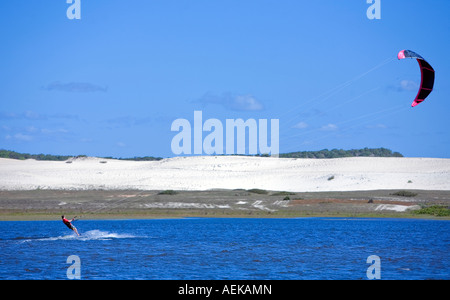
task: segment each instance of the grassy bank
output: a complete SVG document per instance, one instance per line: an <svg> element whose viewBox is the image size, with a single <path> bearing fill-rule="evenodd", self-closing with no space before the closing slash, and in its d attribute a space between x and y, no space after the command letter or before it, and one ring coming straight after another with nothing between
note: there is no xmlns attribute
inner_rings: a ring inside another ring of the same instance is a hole
<svg viewBox="0 0 450 300"><path fill-rule="evenodd" d="M373 191L295 193L280 191L268 191L259 189L245 190L182 191L102 190L42 190L20 191L0 191L0 220L59 220L62 214L69 216L82 216L82 219L136 219L159 218L208 217L267 218L328 217L341 217L345 218L360 217L383 218L387 217L404 218L426 218L449 219L450 191L424 191L420 190L406 191L379 190Z"/></svg>

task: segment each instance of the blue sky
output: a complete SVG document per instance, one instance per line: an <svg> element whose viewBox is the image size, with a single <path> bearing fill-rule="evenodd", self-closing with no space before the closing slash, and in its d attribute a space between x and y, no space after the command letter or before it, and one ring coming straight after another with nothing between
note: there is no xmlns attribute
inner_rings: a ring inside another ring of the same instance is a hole
<svg viewBox="0 0 450 300"><path fill-rule="evenodd" d="M450 90L450 57L448 53L450 26L450 1L441 0L428 1L410 0L381 0L381 20L368 20L366 12L370 5L364 0L341 1L331 0L312 1L294 0L129 0L81 0L81 20L69 20L65 12L70 5L64 0L1 1L0 36L0 148L30 153L37 153L123 157L146 156L172 157L171 142L176 133L170 130L173 120L183 117L193 122L194 110L202 110L204 119L272 119L280 119L280 152L343 148L386 147L410 157L450 157L450 109L447 101ZM395 57L401 49L409 49L423 55L436 71L435 89L425 102L414 108L410 107L420 83L420 73L417 62L411 59L399 61Z"/></svg>

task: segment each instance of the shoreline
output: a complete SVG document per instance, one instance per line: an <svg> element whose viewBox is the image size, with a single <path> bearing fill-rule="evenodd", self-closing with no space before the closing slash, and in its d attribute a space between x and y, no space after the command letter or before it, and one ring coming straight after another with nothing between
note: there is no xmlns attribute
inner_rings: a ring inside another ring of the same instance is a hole
<svg viewBox="0 0 450 300"><path fill-rule="evenodd" d="M450 191L408 190L408 197L395 195L396 190L351 191L343 192L310 192L298 193L260 190L237 190L176 191L108 190L84 190L80 191L64 190L4 191L0 191L0 221L55 220L59 220L62 213L70 217L81 216L81 220L142 219L156 219L202 217L211 218L301 218L318 217L347 218L397 218L450 220L449 216L441 217L430 215L415 214L414 211L424 206L438 205L450 207Z"/></svg>
<svg viewBox="0 0 450 300"><path fill-rule="evenodd" d="M389 214L367 215L363 214L357 215L345 215L339 214L319 215L321 214L313 215L284 216L282 215L267 216L261 215L248 216L240 215L217 215L205 216L193 215L173 216L169 215L165 216L147 216L141 215L133 217L123 214L121 215L113 214L111 215L94 215L87 218L81 218L80 221L96 221L100 220L103 221L126 220L153 220L176 219L203 218L211 218L224 219L228 218L233 219L293 219L324 218L347 219L397 219L420 220L431 220L450 221L450 217L439 217L430 215L396 214ZM10 222L47 221L60 221L60 216L55 214L41 215L35 215L31 214L26 216L4 215L0 216L0 222Z"/></svg>
<svg viewBox="0 0 450 300"><path fill-rule="evenodd" d="M63 214L105 219L113 218L210 217L296 217L326 216L339 217L365 216L382 217L419 217L414 212L430 206L439 206L439 213L433 210L429 213L447 215L450 204L450 159L422 158L404 158L356 157L329 159L319 159L225 156L193 156L164 159L157 161L128 161L90 157L81 157L66 161L53 161L19 160L0 158L0 220L14 219L57 219Z"/></svg>

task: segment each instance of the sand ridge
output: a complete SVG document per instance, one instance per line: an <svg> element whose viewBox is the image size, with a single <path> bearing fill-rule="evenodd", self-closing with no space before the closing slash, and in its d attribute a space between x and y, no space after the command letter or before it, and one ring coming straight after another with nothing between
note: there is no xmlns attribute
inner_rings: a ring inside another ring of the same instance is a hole
<svg viewBox="0 0 450 300"><path fill-rule="evenodd" d="M85 190L94 189L117 190L135 189L140 190L167 190L251 189L256 188L271 190L298 192L331 191L353 191L390 189L450 190L450 159L428 158L400 158L358 157L331 159L302 159L236 156L193 156L171 158L158 161L128 161L90 157L73 159L66 161L48 161L0 159L0 190L9 190L60 189L73 190Z"/></svg>

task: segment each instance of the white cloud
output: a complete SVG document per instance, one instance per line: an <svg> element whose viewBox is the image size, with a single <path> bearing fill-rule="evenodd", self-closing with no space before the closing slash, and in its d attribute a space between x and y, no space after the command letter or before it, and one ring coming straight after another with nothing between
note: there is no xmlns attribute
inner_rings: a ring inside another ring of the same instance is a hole
<svg viewBox="0 0 450 300"><path fill-rule="evenodd" d="M39 131L39 129L33 126L28 126L27 128L26 126L26 131L29 133L34 133Z"/></svg>
<svg viewBox="0 0 450 300"><path fill-rule="evenodd" d="M71 133L69 130L62 128L56 128L52 129L44 128L38 128L34 126L27 126L25 127L8 129L9 133L5 137L6 140L18 142L27 142L40 140L45 139L59 138L60 137L66 136Z"/></svg>
<svg viewBox="0 0 450 300"><path fill-rule="evenodd" d="M305 122L300 122L291 127L293 128L300 129L304 129L308 127L309 125Z"/></svg>
<svg viewBox="0 0 450 300"><path fill-rule="evenodd" d="M417 83L419 82L413 80L403 79L396 83L391 85L388 85L387 88L388 91L401 92L405 92L416 91L419 89L420 83Z"/></svg>
<svg viewBox="0 0 450 300"><path fill-rule="evenodd" d="M18 133L11 136L12 135L7 135L6 134L5 139L10 140L22 141L27 142L33 140L33 137L31 135L21 134L23 133Z"/></svg>
<svg viewBox="0 0 450 300"><path fill-rule="evenodd" d="M0 120L24 120L39 121L55 119L70 119L75 120L79 119L79 117L75 115L73 115L62 113L53 114L49 115L38 113L33 111L27 110L27 111L19 113L9 112L0 112Z"/></svg>
<svg viewBox="0 0 450 300"><path fill-rule="evenodd" d="M74 92L79 93L100 92L107 92L107 87L101 86L96 84L85 82L74 82L64 83L57 81L51 83L44 87L43 88L44 90L51 91L55 91Z"/></svg>
<svg viewBox="0 0 450 300"><path fill-rule="evenodd" d="M210 104L218 104L223 106L227 109L238 111L259 111L264 109L264 105L260 102L252 95L237 95L230 93L224 93L221 95L217 95L208 92L202 97L198 101L194 101L201 103L205 105Z"/></svg>
<svg viewBox="0 0 450 300"><path fill-rule="evenodd" d="M334 124L331 124L330 122L330 124L322 126L321 129L321 130L328 131L336 131L338 128L338 126Z"/></svg>
<svg viewBox="0 0 450 300"><path fill-rule="evenodd" d="M67 130L62 128L56 129L51 129L43 128L42 130L41 128L41 133L46 134L64 134L70 132Z"/></svg>
<svg viewBox="0 0 450 300"><path fill-rule="evenodd" d="M372 125L367 125L366 128L371 129L384 129L388 128L387 125L383 124L376 124Z"/></svg>
<svg viewBox="0 0 450 300"><path fill-rule="evenodd" d="M263 110L263 105L252 96L250 95L238 95L233 98L231 102L231 109L236 110L252 111L256 111Z"/></svg>
<svg viewBox="0 0 450 300"><path fill-rule="evenodd" d="M400 82L400 86L399 89L403 91L414 91L418 89L419 88L419 84L417 82L410 80L403 80Z"/></svg>

